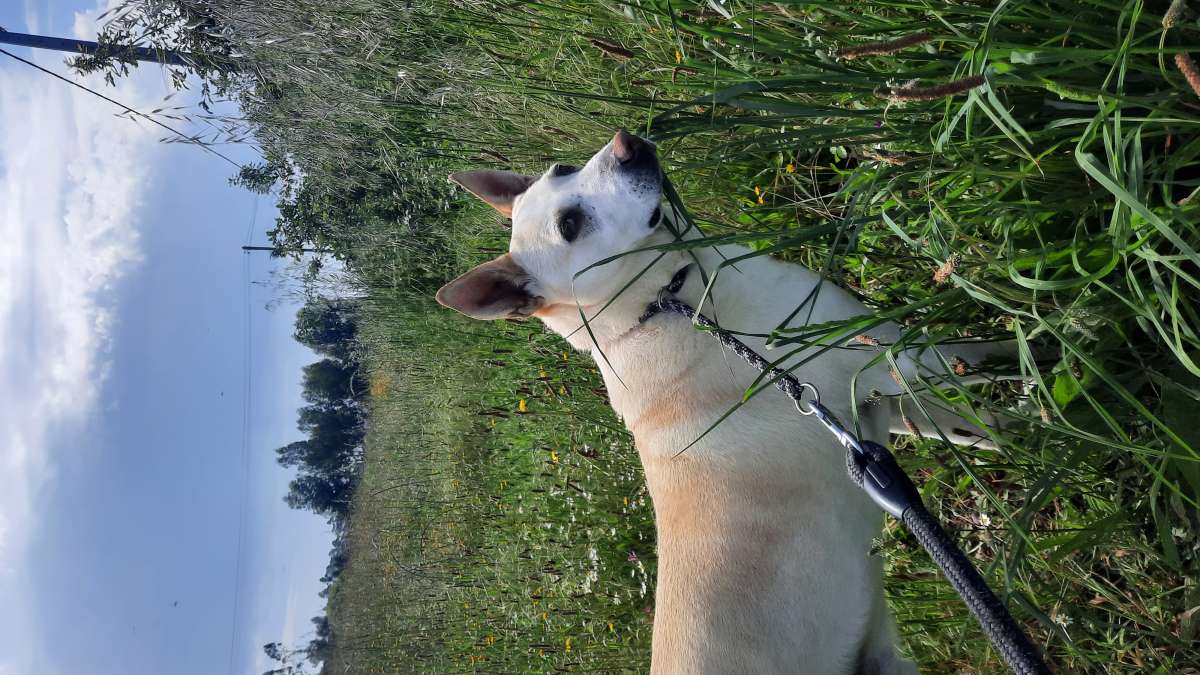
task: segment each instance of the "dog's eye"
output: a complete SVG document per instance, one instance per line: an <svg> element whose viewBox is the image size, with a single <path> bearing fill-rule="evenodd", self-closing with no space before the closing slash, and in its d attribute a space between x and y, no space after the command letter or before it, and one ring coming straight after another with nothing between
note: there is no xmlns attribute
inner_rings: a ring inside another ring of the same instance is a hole
<svg viewBox="0 0 1200 675"><path fill-rule="evenodd" d="M564 211L559 215L557 224L560 233L564 240L569 243L574 241L579 235L582 230L585 223L585 214L580 210L576 208L572 208Z"/></svg>
<svg viewBox="0 0 1200 675"><path fill-rule="evenodd" d="M578 172L580 169L576 166L565 164L554 164L550 170L550 175L553 177L559 177L569 175Z"/></svg>

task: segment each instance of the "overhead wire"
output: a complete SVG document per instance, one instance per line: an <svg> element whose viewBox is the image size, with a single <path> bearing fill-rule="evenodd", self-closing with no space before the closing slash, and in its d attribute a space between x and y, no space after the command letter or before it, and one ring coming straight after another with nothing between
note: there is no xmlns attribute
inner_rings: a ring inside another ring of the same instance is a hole
<svg viewBox="0 0 1200 675"><path fill-rule="evenodd" d="M242 431L241 438L242 479L235 567L235 586L230 625L228 668L229 675L234 675L241 598L243 590L242 567L248 505L250 463L249 459L250 435L249 428L252 415L253 328L252 319L250 260L249 251L243 251L244 323L243 365L244 369ZM251 216L244 239L246 246L250 244L256 222L260 197L256 193L254 197Z"/></svg>
<svg viewBox="0 0 1200 675"><path fill-rule="evenodd" d="M242 567L247 515L250 463L249 459L250 421L252 413L253 328L252 324L250 266L249 252L245 250L243 270L244 292L244 334L243 357L244 377L241 440L242 481L235 566L235 584L230 629L228 667L230 675L235 672L235 649L237 645L237 632L243 587L242 580ZM128 113L147 120L189 143L195 145L239 169L244 169L243 165L199 140L147 114L137 110L113 98L0 47L0 53L26 65L113 104ZM260 198L255 194L251 216L245 236L245 244L249 246L256 222Z"/></svg>

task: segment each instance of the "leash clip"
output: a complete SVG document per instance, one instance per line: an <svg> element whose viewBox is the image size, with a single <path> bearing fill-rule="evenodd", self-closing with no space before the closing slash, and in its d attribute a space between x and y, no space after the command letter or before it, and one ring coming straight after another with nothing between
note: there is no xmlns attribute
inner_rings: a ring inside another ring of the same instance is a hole
<svg viewBox="0 0 1200 675"><path fill-rule="evenodd" d="M909 477L898 464L893 454L882 445L869 441L860 441L862 452L854 455L853 461L862 471L864 490L879 507L903 522L905 513L913 506L921 504L919 493Z"/></svg>
<svg viewBox="0 0 1200 675"><path fill-rule="evenodd" d="M897 463L893 454L885 447L877 443L860 439L843 427L834 415L820 403L819 395L809 402L808 412L802 409L799 400L796 405L802 414L814 415L851 454L852 460L861 473L863 481L862 487L875 503L881 508L902 521L905 512L910 508L921 503L919 493L909 477ZM810 384L804 383L804 387L817 391Z"/></svg>

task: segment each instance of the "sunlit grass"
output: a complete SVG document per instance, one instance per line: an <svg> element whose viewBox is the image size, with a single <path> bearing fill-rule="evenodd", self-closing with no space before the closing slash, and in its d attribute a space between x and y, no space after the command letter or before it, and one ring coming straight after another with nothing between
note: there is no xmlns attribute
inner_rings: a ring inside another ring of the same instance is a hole
<svg viewBox="0 0 1200 675"><path fill-rule="evenodd" d="M1200 542L1200 315L1200 100L1175 63L1200 37L1194 12L1163 21L1167 3L1057 1L981 3L921 1L793 3L635 1L514 3L445 1L324 4L304 1L255 4L260 21L244 37L279 85L279 99L249 112L250 120L282 133L309 175L320 175L331 199L395 199L395 214L368 213L320 235L349 253L371 303L369 351L379 372L395 376L378 399L354 528L355 557L331 604L341 662L360 672L541 669L639 669L645 664L649 623L628 604L612 610L597 587L624 593L640 585L625 555L636 540L638 560L652 561L648 512L624 512L623 497L640 497L635 457L586 364L535 328L469 325L409 299L506 245L495 217L453 202L443 175L466 166L540 170L551 161L579 161L623 126L655 138L681 202L710 236L741 235L757 250L813 267L906 327L905 341L1001 336L1018 340L1028 390L1007 382L970 390L941 385L947 404L1003 409L1019 421L996 435L997 450L953 449L931 441L905 441L898 451L906 468L1062 672L1181 672L1195 666ZM908 536L890 525L877 548L888 560L888 589L909 649L928 672L993 672L999 663L953 593ZM851 340L859 325L775 333L779 349ZM600 577L582 591L593 545ZM329 20L325 31L286 30L309 25L313 15ZM375 492L419 477L427 486Z"/></svg>

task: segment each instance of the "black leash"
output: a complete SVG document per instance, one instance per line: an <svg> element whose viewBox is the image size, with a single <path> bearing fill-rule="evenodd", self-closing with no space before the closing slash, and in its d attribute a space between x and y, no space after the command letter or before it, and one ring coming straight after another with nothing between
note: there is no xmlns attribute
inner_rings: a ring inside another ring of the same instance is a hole
<svg viewBox="0 0 1200 675"><path fill-rule="evenodd" d="M680 314L711 332L723 345L742 357L754 368L769 375L776 387L793 400L799 413L816 417L847 450L847 471L852 481L863 489L878 505L905 525L935 562L966 604L1012 672L1020 675L1051 674L1037 649L989 587L977 570L945 532L935 517L924 507L917 489L897 463L892 453L880 444L858 438L844 427L831 412L821 404L818 388L774 366L739 340L685 303L672 296L682 288L689 269L689 265L678 271L640 318L640 324L663 311Z"/></svg>

